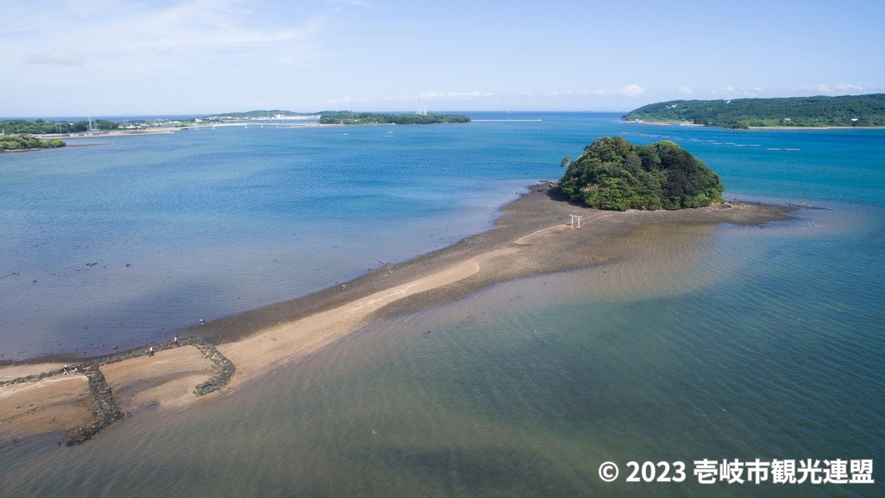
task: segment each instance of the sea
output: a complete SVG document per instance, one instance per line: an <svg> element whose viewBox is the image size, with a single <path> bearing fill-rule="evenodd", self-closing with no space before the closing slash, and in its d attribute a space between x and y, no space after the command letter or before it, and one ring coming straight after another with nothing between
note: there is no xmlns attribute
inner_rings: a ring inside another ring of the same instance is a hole
<svg viewBox="0 0 885 498"><path fill-rule="evenodd" d="M0 154L0 360L23 360L59 353L95 355L169 339L183 328L304 295L350 280L384 264L411 259L492 227L500 208L540 181L559 179L563 156L575 158L598 136L621 136L639 145L671 139L721 175L728 199L802 206L790 220L757 226L660 224L625 234L617 259L608 265L499 283L454 302L376 322L243 386L186 409L144 408L83 444L65 448L56 433L0 445L0 496L885 496L885 246L885 129L743 130L625 123L614 113L472 113L470 125L309 127L270 123L180 131L170 135L82 138L59 150ZM795 472L802 483L773 483L776 461L846 473ZM754 463L767 471L758 485L748 471ZM870 464L873 484L851 483L862 478Z"/></svg>

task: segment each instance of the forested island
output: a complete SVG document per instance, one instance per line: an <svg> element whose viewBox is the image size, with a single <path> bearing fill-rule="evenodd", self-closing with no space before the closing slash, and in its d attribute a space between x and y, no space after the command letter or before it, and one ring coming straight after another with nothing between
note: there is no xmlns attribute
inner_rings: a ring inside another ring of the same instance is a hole
<svg viewBox="0 0 885 498"><path fill-rule="evenodd" d="M319 124L336 124L349 125L372 124L396 124L400 125L415 124L469 123L471 120L468 116L451 114L446 115L442 115L430 113L426 114L398 114L376 113L359 113L348 111L325 111L320 113Z"/></svg>
<svg viewBox="0 0 885 498"><path fill-rule="evenodd" d="M620 137L601 137L585 148L584 153L573 162L567 157L563 159L562 166L567 168L560 182L560 189L570 200L600 209L613 210L642 209L647 210L692 208L708 206L714 202L721 202L724 189L718 176L701 161L671 141L661 141L645 146L635 145Z"/></svg>
<svg viewBox="0 0 885 498"><path fill-rule="evenodd" d="M51 148L63 147L67 144L59 139L39 139L27 134L21 134L17 135L4 135L0 136L0 151L6 151L27 150Z"/></svg>
<svg viewBox="0 0 885 498"><path fill-rule="evenodd" d="M885 94L828 97L824 96L781 98L754 98L723 100L678 100L647 105L627 113L623 118L632 121L685 123L741 129L753 127L858 127L885 126Z"/></svg>

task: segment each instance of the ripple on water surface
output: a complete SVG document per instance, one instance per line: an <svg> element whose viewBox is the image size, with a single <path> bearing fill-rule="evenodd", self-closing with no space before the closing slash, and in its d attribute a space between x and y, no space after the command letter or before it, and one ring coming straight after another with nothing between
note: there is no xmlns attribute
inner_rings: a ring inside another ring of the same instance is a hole
<svg viewBox="0 0 885 498"><path fill-rule="evenodd" d="M653 226L629 234L618 243L619 259L590 269L505 282L449 304L376 323L194 409L162 415L136 414L84 446L0 458L3 480L15 489L80 491L87 494L147 495L162 492L206 494L279 493L350 495L365 492L384 495L518 493L558 495L658 492L651 487L602 486L595 474L600 461L686 460L736 458L867 458L882 454L885 435L879 421L883 396L881 328L883 308L881 284L857 289L855 283L881 277L881 265L857 266L880 236L865 236L864 224L877 222L862 213L800 212L800 220L757 227ZM847 259L829 257L826 247L840 243ZM797 492L821 495L835 491L806 487ZM769 488L751 488L752 494L772 494ZM681 490L707 491L689 482Z"/></svg>

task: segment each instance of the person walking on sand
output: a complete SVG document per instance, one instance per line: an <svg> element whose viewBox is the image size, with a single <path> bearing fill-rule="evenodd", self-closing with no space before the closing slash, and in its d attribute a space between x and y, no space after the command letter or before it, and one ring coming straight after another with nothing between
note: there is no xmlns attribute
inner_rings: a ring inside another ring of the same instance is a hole
<svg viewBox="0 0 885 498"><path fill-rule="evenodd" d="M149 348L149 356L153 357L154 355L154 350L152 346L150 347Z"/></svg>
<svg viewBox="0 0 885 498"><path fill-rule="evenodd" d="M67 376L69 374L68 370L68 366L66 365L64 365L63 370L63 375Z"/></svg>
<svg viewBox="0 0 885 498"><path fill-rule="evenodd" d="M77 373L77 367L74 365L71 370L72 371L72 375L76 375Z"/></svg>
<svg viewBox="0 0 885 498"><path fill-rule="evenodd" d="M180 345L179 344L178 338L176 335L173 340L173 343L176 347Z"/></svg>

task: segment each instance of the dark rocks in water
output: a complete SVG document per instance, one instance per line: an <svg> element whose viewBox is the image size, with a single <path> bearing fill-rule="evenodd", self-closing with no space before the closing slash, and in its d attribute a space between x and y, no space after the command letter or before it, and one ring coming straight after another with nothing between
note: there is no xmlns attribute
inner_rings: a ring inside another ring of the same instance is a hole
<svg viewBox="0 0 885 498"><path fill-rule="evenodd" d="M65 436L65 441L68 446L86 441L106 427L124 417L99 367L105 365L149 354L145 348L141 347L115 354L77 367L88 377L90 390L96 410L97 418L93 423L70 432ZM216 375L198 386L193 391L197 397L219 390L228 384L236 371L235 366L211 344L201 338L180 339L178 345L193 345L208 359L213 363ZM178 346L171 341L153 346L155 353ZM57 375L59 372L49 372L30 377L38 377L30 380L39 380L46 376ZM7 383L27 382L29 378L19 378Z"/></svg>
<svg viewBox="0 0 885 498"><path fill-rule="evenodd" d="M236 370L234 365L211 344L202 339L193 338L180 341L183 344L191 344L198 348L204 356L212 362L216 371L216 375L212 378L205 382L196 386L193 392L197 396L201 396L219 390L229 383Z"/></svg>
<svg viewBox="0 0 885 498"><path fill-rule="evenodd" d="M85 365L81 365L80 370L87 376L90 391L97 414L97 418L93 423L70 432L65 437L65 441L68 446L86 441L106 427L110 425L117 420L122 419L124 415L120 410L102 373L96 362Z"/></svg>

